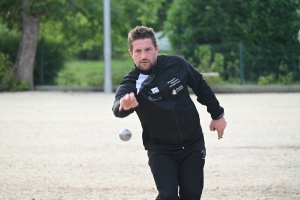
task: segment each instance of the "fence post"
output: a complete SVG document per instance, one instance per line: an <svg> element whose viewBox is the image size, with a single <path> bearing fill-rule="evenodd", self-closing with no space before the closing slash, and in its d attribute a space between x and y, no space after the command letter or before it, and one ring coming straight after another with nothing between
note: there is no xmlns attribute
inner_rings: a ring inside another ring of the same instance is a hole
<svg viewBox="0 0 300 200"><path fill-rule="evenodd" d="M109 93L113 92L112 83L112 68L111 64L112 60L111 55L111 15L110 0L105 0L103 1L104 19L104 64L104 70L105 74L104 83L104 91L105 93Z"/></svg>
<svg viewBox="0 0 300 200"><path fill-rule="evenodd" d="M44 83L44 38L42 38L41 41L41 61L40 76L40 85L43 85Z"/></svg>
<svg viewBox="0 0 300 200"><path fill-rule="evenodd" d="M240 63L239 61L240 69L240 84L243 85L244 81L244 74L243 67L244 69L243 58L243 43L241 42L239 42L239 51Z"/></svg>

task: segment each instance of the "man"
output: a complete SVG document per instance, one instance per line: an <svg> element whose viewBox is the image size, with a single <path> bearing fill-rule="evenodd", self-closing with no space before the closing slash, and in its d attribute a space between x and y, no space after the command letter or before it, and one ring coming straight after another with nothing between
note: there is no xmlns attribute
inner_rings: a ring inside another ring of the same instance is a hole
<svg viewBox="0 0 300 200"><path fill-rule="evenodd" d="M197 200L201 198L203 187L203 169L206 155L203 134L198 113L194 104L189 95L188 85L197 96L197 100L202 104L207 106L207 111L211 114L212 120L210 126L211 131L217 130L219 139L222 138L226 124L224 117L224 110L220 105L214 94L200 73L195 70L189 63L179 56L168 56L158 55L158 47L153 29L142 26L138 26L129 32L128 39L130 46L129 52L134 62L135 66L123 80L117 90L113 107L113 111L116 117L125 117L135 111L139 117L143 131L142 137L144 146L148 153L149 161L148 163L151 169L158 192L157 200L175 200L179 199L188 200Z"/></svg>
<svg viewBox="0 0 300 200"><path fill-rule="evenodd" d="M300 31L299 29L298 36L297 40L300 42Z"/></svg>

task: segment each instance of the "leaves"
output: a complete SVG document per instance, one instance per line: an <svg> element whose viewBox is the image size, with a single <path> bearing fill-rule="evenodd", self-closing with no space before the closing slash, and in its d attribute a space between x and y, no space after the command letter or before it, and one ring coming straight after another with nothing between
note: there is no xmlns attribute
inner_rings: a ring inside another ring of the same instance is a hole
<svg viewBox="0 0 300 200"><path fill-rule="evenodd" d="M276 46L289 45L294 44L295 29L297 30L300 25L299 15L297 13L297 8L299 8L299 1L295 0L286 1L278 0L268 0L264 1L256 0L250 1L234 0L223 2L225 1L183 0L177 0L171 5L165 25L165 30L168 34L172 43L175 45L179 41L183 43L229 43L243 41L245 45L265 45Z"/></svg>
<svg viewBox="0 0 300 200"><path fill-rule="evenodd" d="M18 0L0 1L0 21L2 21L7 25L9 29L16 27L20 29L21 25L21 13L22 9L21 4L23 1L23 10L34 15L38 14L42 16L40 27L40 37L44 37L46 40L50 40L60 42L68 47L67 52L73 54L82 50L92 49L95 46L101 47L103 43L103 0ZM127 50L127 33L133 28L138 25L163 27L155 24L163 24L163 21L157 16L166 16L162 14L157 15L162 12L161 7L168 7L172 0L158 0L154 1L150 0L143 1L133 0L111 0L111 29L113 50L117 52Z"/></svg>

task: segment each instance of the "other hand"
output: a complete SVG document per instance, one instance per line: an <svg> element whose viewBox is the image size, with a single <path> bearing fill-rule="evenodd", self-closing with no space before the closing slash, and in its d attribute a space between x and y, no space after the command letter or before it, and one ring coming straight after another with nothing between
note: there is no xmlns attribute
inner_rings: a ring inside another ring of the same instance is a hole
<svg viewBox="0 0 300 200"><path fill-rule="evenodd" d="M217 130L218 134L218 139L221 139L222 138L224 133L224 129L226 128L227 122L226 122L224 117L220 117L222 118L216 120L212 120L210 124L210 130L213 131Z"/></svg>

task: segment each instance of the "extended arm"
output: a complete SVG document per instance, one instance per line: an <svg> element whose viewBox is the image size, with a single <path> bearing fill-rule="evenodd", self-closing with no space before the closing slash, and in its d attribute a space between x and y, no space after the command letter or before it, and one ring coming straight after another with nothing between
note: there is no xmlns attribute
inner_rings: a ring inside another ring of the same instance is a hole
<svg viewBox="0 0 300 200"><path fill-rule="evenodd" d="M127 116L133 112L134 112L134 108L138 106L138 102L137 101L134 93L132 89L131 89L125 85L121 85L117 90L116 92L115 99L112 110L115 116L118 117L122 118Z"/></svg>

